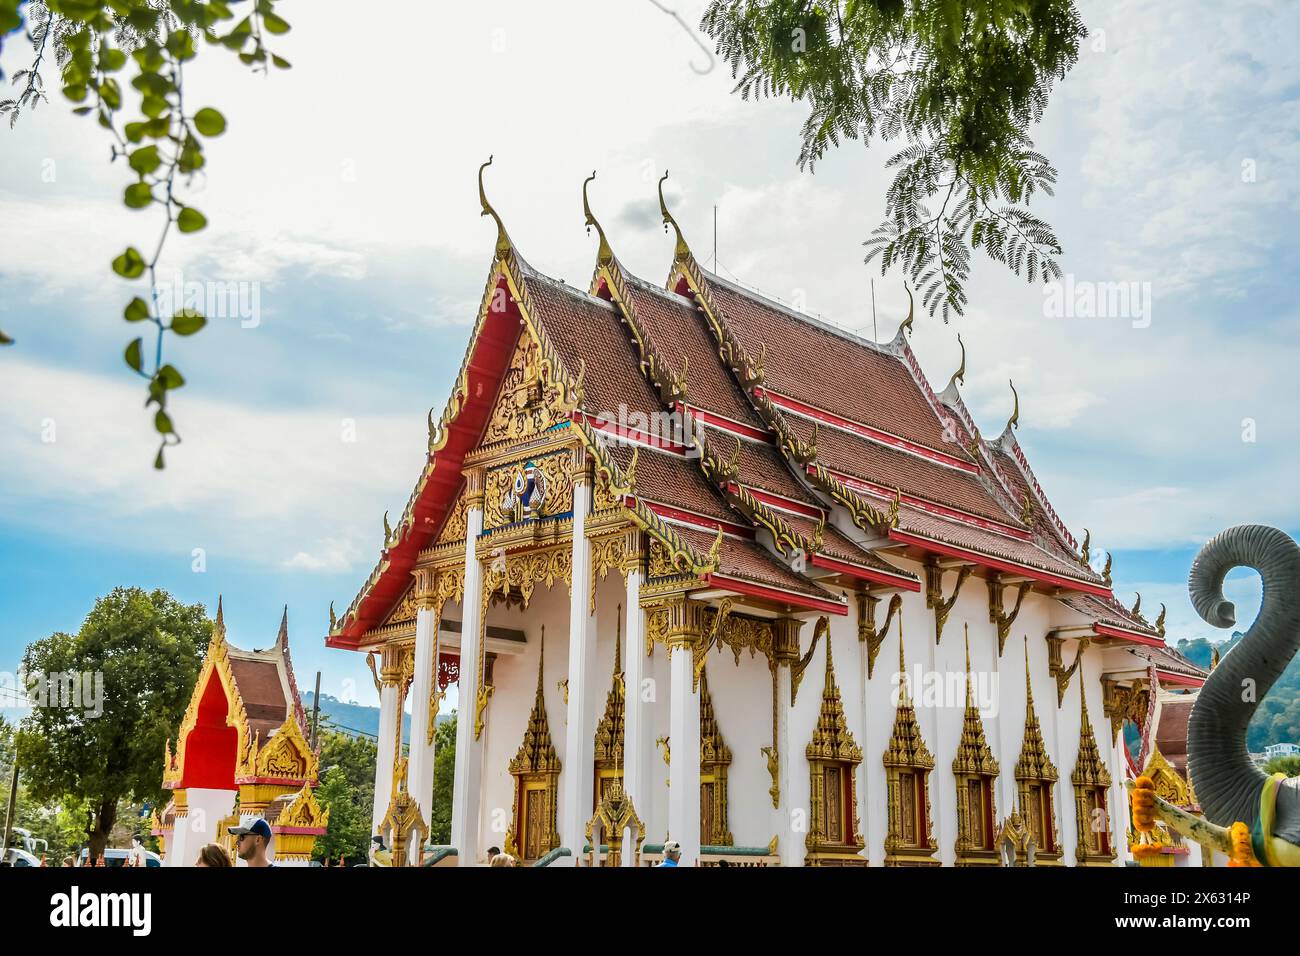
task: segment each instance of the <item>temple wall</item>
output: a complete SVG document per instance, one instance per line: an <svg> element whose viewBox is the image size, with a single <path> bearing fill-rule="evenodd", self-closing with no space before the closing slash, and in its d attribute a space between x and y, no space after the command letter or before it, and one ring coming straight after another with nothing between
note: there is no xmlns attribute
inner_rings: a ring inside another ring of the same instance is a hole
<svg viewBox="0 0 1300 956"><path fill-rule="evenodd" d="M1029 634L1029 665L1043 738L1060 775L1055 794L1056 823L1065 865L1073 865L1077 836L1071 778L1078 756L1079 686L1085 686L1099 750L1113 778L1110 813L1124 814L1123 755L1109 740L1109 722L1102 711L1102 653L1090 648L1059 709L1043 635L1069 618L1058 602L1030 592L998 660L996 626L988 620L988 589L982 579L970 578L957 599L938 647L934 641L934 612L926 607L924 591L902 593L902 613L909 684L925 743L936 760L930 783L933 834L938 845L935 859L953 864L957 831L956 794L952 765L961 734L965 699L964 625L968 625L977 704L993 704L982 712L985 735L1001 770L995 789L996 816L999 823L1018 803L1014 769L1023 739L1025 716L1024 635ZM569 593L559 585L550 590L538 589L527 612L497 607L488 612L490 625L523 629L528 639L522 655L499 655L495 668L496 691L488 707L484 740L483 800L480 821L482 846L503 845L511 819L514 785L507 766L520 744L534 699L539 631L547 624L547 655L543 686L553 744L567 772L567 710L559 683L568 677ZM769 776L761 749L771 743L771 683L766 658L743 653L738 666L726 649L709 655L708 678L716 719L732 755L728 790L729 824L736 846L763 846L774 836ZM830 617L835 673L848 727L864 754L857 776L859 822L871 865L882 864L888 821L886 777L882 759L894 724L898 652L897 619L879 650L872 679L866 679L866 645L858 641L856 606L847 615ZM635 804L647 827L647 843L661 843L668 835L668 768L654 740L669 734L670 688L667 649L658 645L645 669L647 684L626 692L648 696L647 792ZM825 677L824 643L809 661L789 723L792 792L781 796L791 814L800 853L809 821L809 777L805 753L820 710ZM593 689L584 734L593 737L610 689L618 608L626 600L622 576L614 571L597 585L596 649L587 679ZM806 650L814 632L816 615L805 620L800 648ZM1072 664L1076 645L1071 641L1064 651L1065 665ZM950 572L944 578L944 595L950 594L956 575ZM1122 847L1123 826L1112 827L1112 840ZM561 833L562 842L576 851L582 842ZM671 741L674 759L687 759L678 742ZM898 562L922 576L919 564ZM877 608L878 626L888 604ZM1007 588L1009 608L1015 591Z"/></svg>

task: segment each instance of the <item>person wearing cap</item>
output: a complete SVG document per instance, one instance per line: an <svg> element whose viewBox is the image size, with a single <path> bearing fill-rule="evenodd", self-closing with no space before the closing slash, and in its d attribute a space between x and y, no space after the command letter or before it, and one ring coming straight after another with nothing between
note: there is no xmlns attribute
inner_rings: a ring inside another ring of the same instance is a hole
<svg viewBox="0 0 1300 956"><path fill-rule="evenodd" d="M664 845L663 852L663 859L656 867L678 867L681 853L681 844L676 841L669 841Z"/></svg>
<svg viewBox="0 0 1300 956"><path fill-rule="evenodd" d="M250 824L227 828L228 832L236 838L236 855L250 867L270 867L275 865L268 861L267 854L272 837L271 829L265 819L257 818Z"/></svg>

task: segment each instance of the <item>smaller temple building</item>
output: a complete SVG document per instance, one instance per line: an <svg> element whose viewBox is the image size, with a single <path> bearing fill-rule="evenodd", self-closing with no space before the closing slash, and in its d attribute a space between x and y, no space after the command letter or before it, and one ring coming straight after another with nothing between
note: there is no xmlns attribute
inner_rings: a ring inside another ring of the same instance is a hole
<svg viewBox="0 0 1300 956"><path fill-rule="evenodd" d="M202 847L215 841L233 855L234 847L227 828L261 817L269 822L274 836L269 856L279 866L305 866L309 863L316 838L325 832L330 812L321 808L312 792L318 781L319 753L309 742L308 728L288 651L287 607L275 642L268 650L243 650L228 643L220 598L212 638L173 748L169 739L164 755L163 784L173 797L162 813L155 813L152 832L163 841L164 866L192 866Z"/></svg>

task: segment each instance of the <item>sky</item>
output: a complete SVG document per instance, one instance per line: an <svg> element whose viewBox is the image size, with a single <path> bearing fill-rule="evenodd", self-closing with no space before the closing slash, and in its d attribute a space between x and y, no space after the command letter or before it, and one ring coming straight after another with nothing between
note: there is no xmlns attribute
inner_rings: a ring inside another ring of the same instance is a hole
<svg viewBox="0 0 1300 956"><path fill-rule="evenodd" d="M253 76L220 49L204 47L186 72L187 103L219 107L230 127L207 147L207 169L183 193L211 222L204 232L169 239L160 270L163 281L232 284L244 297L195 338L168 340L165 356L188 380L169 406L184 441L155 472L152 424L121 351L137 332L120 319L123 304L143 287L115 277L108 265L125 244L153 247L157 214L125 210L118 197L131 178L101 130L57 96L0 133L0 326L18 342L0 354L0 672L16 671L24 646L55 631L75 631L97 597L118 585L165 588L185 603L224 604L230 640L242 647L269 646L287 604L296 674L305 692L319 669L324 694L376 703L362 656L324 648L330 601L341 614L379 558L384 510L400 514L425 458L427 411L444 407L490 266L495 230L479 213L475 171L492 154L486 185L518 248L535 268L585 289L597 247L583 227L581 181L595 169L591 204L627 268L660 283L673 254L658 217L654 182L668 169L667 197L699 260L727 276L860 334L889 340L907 309L901 277L864 265L862 243L882 217L891 145L844 143L809 173L796 166L804 107L787 101L742 101L727 68L697 45L701 1L593 0L402 6L393 19L359 18L355 2L282 0L292 31L272 45L294 68ZM1169 606L1169 638L1216 636L1186 600L1186 573L1200 545L1228 525L1256 521L1300 531L1300 429L1292 412L1300 350L1294 278L1300 271L1300 61L1293 54L1300 9L1294 2L1079 2L1089 35L1077 65L1057 87L1034 140L1059 171L1057 192L1032 206L1057 229L1069 289L1130 282L1142 307L1116 317L1054 307L1050 295L977 256L965 315L948 323L918 314L912 346L936 389L957 369L960 332L969 356L963 395L985 435L997 435L1011 411L1010 378L1021 395L1019 440L1055 507L1076 534L1091 528L1094 555L1113 552L1116 596ZM1238 571L1227 586L1245 623L1258 607L1258 578ZM0 58L6 77L30 62L31 47L11 36Z"/></svg>

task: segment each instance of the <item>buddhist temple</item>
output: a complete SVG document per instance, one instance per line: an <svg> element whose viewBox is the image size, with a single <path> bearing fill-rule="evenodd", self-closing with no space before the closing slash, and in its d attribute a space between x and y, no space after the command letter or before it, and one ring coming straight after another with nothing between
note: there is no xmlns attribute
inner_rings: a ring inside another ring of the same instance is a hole
<svg viewBox="0 0 1300 956"><path fill-rule="evenodd" d="M173 796L168 805L153 817L153 833L162 839L165 866L193 866L202 846L216 842L235 852L226 828L261 817L270 824L273 836L269 857L278 866L308 865L316 838L325 832L330 813L319 806L313 791L318 781L318 753L309 742L309 730L298 692L289 651L287 607L274 643L266 650L243 650L228 643L220 599L212 637L173 748L169 739L164 756L163 785Z"/></svg>
<svg viewBox="0 0 1300 956"><path fill-rule="evenodd" d="M429 413L428 457L396 522L386 516L379 560L344 613L332 616L327 646L369 655L383 703L374 829L432 816L435 713L452 681L459 696L451 843L458 865L483 865L488 846L508 844L526 865L653 865L669 840L681 844L681 865L854 866L1122 865L1128 850L1123 721L1147 722L1146 701L1163 687L1197 687L1205 675L1165 647L1164 624L1120 603L1112 589L1109 557L1102 571L1053 506L1017 438L1021 400L996 438L981 432L960 395L966 365L936 392L910 347L911 312L890 341L864 340L703 270L659 191L669 268L662 283L632 275L619 260L583 189L584 214L596 245L591 282L582 290L545 276L525 260L483 187L487 163L479 172L480 204L497 231L484 291L461 369L442 414ZM397 742L402 706L410 700L413 732L407 758Z"/></svg>

